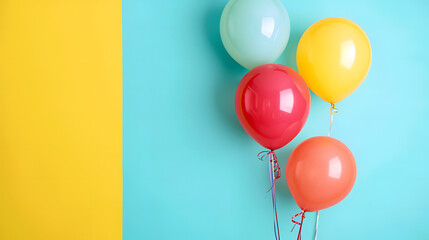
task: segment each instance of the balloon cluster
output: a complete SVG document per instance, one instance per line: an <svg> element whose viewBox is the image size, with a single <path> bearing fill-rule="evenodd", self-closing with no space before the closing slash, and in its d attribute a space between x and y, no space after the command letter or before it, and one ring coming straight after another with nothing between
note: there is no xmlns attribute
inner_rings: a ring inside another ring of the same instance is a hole
<svg viewBox="0 0 429 240"><path fill-rule="evenodd" d="M222 13L220 24L221 39L229 55L243 66L250 70L242 79L236 91L235 106L238 118L245 131L258 143L269 150L261 152L261 161L269 157L269 165L273 205L275 214L274 229L276 239L280 239L275 198L275 182L280 176L278 161L274 151L286 145L298 135L308 118L311 102L309 88L322 99L331 104L331 120L329 130L332 125L332 113L337 111L335 105L355 91L366 77L371 63L371 47L365 32L355 23L347 19L336 17L326 18L315 23L306 30L299 41L296 58L299 73L289 67L274 63L282 54L287 44L290 33L290 25L288 13L279 0L230 0ZM300 226L298 236L300 240L302 225L306 212L314 212L333 206L345 198L353 187L356 177L356 164L353 155L346 144L328 136L313 137L304 141L295 148L288 159L286 167L286 178L291 194L302 211L293 217L301 216L301 221L291 220Z"/></svg>

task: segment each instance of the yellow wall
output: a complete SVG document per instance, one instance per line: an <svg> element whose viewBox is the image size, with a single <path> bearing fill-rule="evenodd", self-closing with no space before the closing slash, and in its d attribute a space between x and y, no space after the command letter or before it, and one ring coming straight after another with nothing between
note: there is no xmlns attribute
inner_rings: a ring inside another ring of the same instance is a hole
<svg viewBox="0 0 429 240"><path fill-rule="evenodd" d="M34 240L103 239L121 239L122 231L122 94L121 35L121 0L1 0L0 5L0 240L26 239Z"/></svg>

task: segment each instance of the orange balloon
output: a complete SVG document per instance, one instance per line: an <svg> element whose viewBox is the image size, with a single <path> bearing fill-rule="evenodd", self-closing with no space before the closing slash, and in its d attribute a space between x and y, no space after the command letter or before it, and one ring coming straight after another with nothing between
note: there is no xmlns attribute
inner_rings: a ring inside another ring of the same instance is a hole
<svg viewBox="0 0 429 240"><path fill-rule="evenodd" d="M286 178L291 193L299 207L306 212L311 212L321 210L335 205L346 197L353 187L356 177L356 164L352 153L345 144L340 141L330 137L319 136L308 139L303 142L294 149L288 160L286 168Z"/></svg>

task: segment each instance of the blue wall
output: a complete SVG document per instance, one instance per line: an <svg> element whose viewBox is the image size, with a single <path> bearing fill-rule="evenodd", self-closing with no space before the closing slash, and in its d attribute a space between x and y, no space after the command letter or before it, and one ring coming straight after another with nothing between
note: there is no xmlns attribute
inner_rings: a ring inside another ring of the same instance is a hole
<svg viewBox="0 0 429 240"><path fill-rule="evenodd" d="M268 173L265 163L256 159L256 154L263 149L244 132L235 116L234 105L234 94L239 81L247 71L229 57L221 43L218 26L221 12L227 0L140 1L136 0L123 0L124 136L124 240L159 239L256 239L273 239ZM369 75L358 90L338 105L340 111L335 117L332 136L344 142L353 152L357 163L358 173L355 187L346 199L337 205L321 212L318 239L426 239L429 233L428 223L429 181L428 127L429 53L429 1L363 1L314 0L310 1L283 1L290 15L291 35L286 51L277 62L296 68L295 55L298 42L304 30L317 20L332 16L345 17L358 23L366 32L372 44L373 60ZM312 93L312 106L307 124L297 138L278 152L283 176L287 159L292 149L303 140L313 136L327 135L330 106ZM291 216L300 211L290 194L284 175L278 184L278 208L281 232L284 239L296 238L297 230L291 233ZM313 238L315 213L308 213L305 221L303 239Z"/></svg>

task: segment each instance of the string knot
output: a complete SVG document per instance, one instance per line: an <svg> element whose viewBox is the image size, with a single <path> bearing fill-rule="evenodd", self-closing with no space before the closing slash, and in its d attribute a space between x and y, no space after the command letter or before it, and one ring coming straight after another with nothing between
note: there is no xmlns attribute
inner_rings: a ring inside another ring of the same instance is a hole
<svg viewBox="0 0 429 240"><path fill-rule="evenodd" d="M331 130L333 123L333 113L338 113L339 110L336 107L334 103L331 103L330 110L330 120L329 127L328 136L330 137Z"/></svg>
<svg viewBox="0 0 429 240"><path fill-rule="evenodd" d="M331 109L332 113L338 113L339 109L337 108L336 107L334 103L331 103Z"/></svg>
<svg viewBox="0 0 429 240"><path fill-rule="evenodd" d="M279 166L277 157L274 151L272 150L270 151L261 151L257 156L257 157L259 160L264 161L268 159L271 162L269 163L273 163L274 180L278 179L281 177L280 172L280 168Z"/></svg>
<svg viewBox="0 0 429 240"><path fill-rule="evenodd" d="M299 212L301 213L295 214L292 218L292 222L294 223L294 227L297 225L301 225L303 220L304 218L305 220L305 212L303 211ZM299 216L302 215L301 218L301 222L300 222L293 220Z"/></svg>

